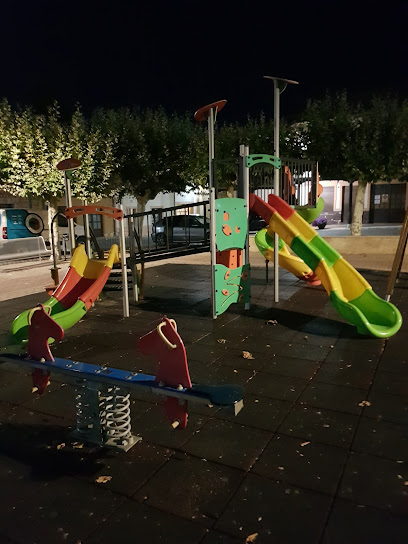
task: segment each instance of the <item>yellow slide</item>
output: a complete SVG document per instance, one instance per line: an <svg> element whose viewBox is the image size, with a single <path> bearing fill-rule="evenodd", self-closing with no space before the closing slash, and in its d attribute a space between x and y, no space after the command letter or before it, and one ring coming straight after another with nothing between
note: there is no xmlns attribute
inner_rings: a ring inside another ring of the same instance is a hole
<svg viewBox="0 0 408 544"><path fill-rule="evenodd" d="M322 283L319 279L302 259L291 254L287 246L280 237L279 240L279 266L287 270L298 278L305 281L310 285L319 285ZM265 258L273 262L274 256L274 240L273 233L268 233L268 229L262 229L255 235L255 242L259 250Z"/></svg>
<svg viewBox="0 0 408 544"><path fill-rule="evenodd" d="M320 279L337 311L350 323L357 327L357 331L361 334L368 334L381 338L387 338L393 335L400 329L402 322L401 314L395 306L376 295L367 281L335 250L324 239L317 235L316 231L285 202L276 195L270 195L268 204L255 195L250 194L250 209L269 223L268 233L271 238L275 232L289 245L291 249L305 261Z"/></svg>

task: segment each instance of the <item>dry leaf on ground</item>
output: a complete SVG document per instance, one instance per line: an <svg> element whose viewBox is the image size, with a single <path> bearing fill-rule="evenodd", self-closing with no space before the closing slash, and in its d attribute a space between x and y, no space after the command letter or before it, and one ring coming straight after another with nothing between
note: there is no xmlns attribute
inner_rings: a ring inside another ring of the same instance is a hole
<svg viewBox="0 0 408 544"><path fill-rule="evenodd" d="M243 358L251 360L255 359L253 355L249 352L247 351L243 351L242 354Z"/></svg>
<svg viewBox="0 0 408 544"><path fill-rule="evenodd" d="M275 320L269 320L265 323L268 324L272 325L276 325L279 323Z"/></svg>
<svg viewBox="0 0 408 544"><path fill-rule="evenodd" d="M365 400L358 404L360 407L371 406L371 403L369 401L365 401Z"/></svg>
<svg viewBox="0 0 408 544"><path fill-rule="evenodd" d="M221 338L216 341L221 344L225 344L226 343L226 339Z"/></svg>
<svg viewBox="0 0 408 544"><path fill-rule="evenodd" d="M100 476L94 481L97 483L105 483L109 482L112 478L112 476Z"/></svg>
<svg viewBox="0 0 408 544"><path fill-rule="evenodd" d="M246 544L253 543L255 542L258 536L258 533L254 533L250 535L246 538Z"/></svg>
<svg viewBox="0 0 408 544"><path fill-rule="evenodd" d="M309 442L311 441L307 441L300 444L302 447L303 447L311 443Z"/></svg>

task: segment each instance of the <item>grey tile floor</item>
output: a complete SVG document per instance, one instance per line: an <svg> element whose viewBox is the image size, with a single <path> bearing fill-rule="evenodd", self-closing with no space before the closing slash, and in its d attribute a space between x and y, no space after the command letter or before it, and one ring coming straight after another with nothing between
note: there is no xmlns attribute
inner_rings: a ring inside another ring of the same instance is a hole
<svg viewBox="0 0 408 544"><path fill-rule="evenodd" d="M142 392L132 399L133 431L144 439L126 453L74 443L68 436L75 423L74 391L59 378L40 398L32 396L30 375L15 365L0 364L0 543L129 543L228 544L249 542L262 543L342 544L407 543L408 539L408 279L399 280L393 299L406 319L399 333L388 341L361 337L336 314L322 288L309 288L285 272L281 278L281 302L273 304L273 285L266 286L263 267L253 267L251 309L247 312L235 305L213 322L210 316L209 267L174 263L148 269L145 301L132 309L130 319L122 319L120 293L108 293L53 349L54 355L155 374L155 361L137 353L137 338L152 329L163 314L175 319L186 347L192 381L206 383L236 383L245 386L245 407L236 418L227 411L191 405L188 427L182 432L171 429L156 398ZM4 340L11 320L21 311L46 299L39 294L1 303L0 336ZM374 289L383 297L387 274L364 272ZM242 351L249 351L254 359L243 359Z"/></svg>

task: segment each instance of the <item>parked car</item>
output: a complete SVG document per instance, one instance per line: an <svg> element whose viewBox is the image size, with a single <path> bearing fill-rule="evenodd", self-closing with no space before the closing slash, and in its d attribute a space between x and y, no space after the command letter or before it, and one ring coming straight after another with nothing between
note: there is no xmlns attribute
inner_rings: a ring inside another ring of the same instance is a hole
<svg viewBox="0 0 408 544"><path fill-rule="evenodd" d="M153 241L159 245L164 245L174 243L193 243L209 241L210 225L209 220L203 216L195 215L173 215L161 219L154 224L151 236Z"/></svg>

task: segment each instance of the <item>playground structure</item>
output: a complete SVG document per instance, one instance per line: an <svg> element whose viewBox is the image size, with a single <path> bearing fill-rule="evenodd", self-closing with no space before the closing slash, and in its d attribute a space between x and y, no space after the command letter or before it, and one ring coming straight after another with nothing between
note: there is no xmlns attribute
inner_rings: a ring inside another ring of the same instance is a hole
<svg viewBox="0 0 408 544"><path fill-rule="evenodd" d="M300 207L297 211L279 196L279 179L276 172L282 167L280 157L260 154L250 155L248 146L240 146L238 186L238 198L216 199L214 177L214 124L217 113L225 106L226 101L222 100L201 108L194 114L197 121L208 120L210 202L212 235L211 242L212 296L214 319L234 302L243 302L249 308L250 288L249 244L247 231L248 213L252 211L263 218L270 226L256 236L256 245L266 259L274 260L274 283L275 301L279 301L279 263L299 278L312 285L318 285L322 283L337 311L362 334L366 334L381 338L389 338L401 328L402 318L398 309L388 301L383 300L374 293L369 283L323 239L317 233L309 224L319 216L324 206L324 201L320 195L322 188L317 179L314 190L309 192L308 199L309 205ZM249 194L249 169L258 164L270 164L275 170L273 194L268 194L268 204L256 194ZM291 200L294 194L288 169L282 194ZM292 256L285 244L286 243L298 257ZM231 225L232 209L236 215Z"/></svg>
<svg viewBox="0 0 408 544"><path fill-rule="evenodd" d="M173 428L185 429L187 423L188 401L214 406L230 406L237 415L243 406L243 388L235 385L212 386L192 384L189 373L185 349L174 320L164 317L158 327L139 340L139 351L156 356L159 365L156 376L63 359L54 359L50 347L50 343L62 341L65 330L77 323L93 305L108 279L114 264L119 262L118 245L112 245L107 260L95 260L90 258L90 244L87 242L88 256L83 244L74 249L75 239L71 229L71 251L74 250L68 271L47 302L25 311L15 318L11 327L10 345L2 350L0 362L11 362L29 367L32 371L33 391L43 395L50 382L50 372L63 375L75 388L77 423L72 437L101 446L108 446L127 451L142 438L132 435L130 405L130 393L135 388L143 388L155 394L165 396L164 410ZM123 316L129 317L125 239L123 225L123 209L86 205L66 208L65 214L71 225L74 217L96 214L106 215L121 222L120 248L123 288ZM67 192L70 196L70 168L79 168L79 161L69 159L59 164L59 169L64 171ZM134 291L138 287L134 281Z"/></svg>
<svg viewBox="0 0 408 544"><path fill-rule="evenodd" d="M142 353L155 355L159 363L156 376L63 359L54 359L50 350L49 339L59 342L64 337L64 329L48 313L43 304L31 310L28 328L27 356L19 354L5 353L0 355L0 362L11 362L31 368L34 389L40 394L44 393L49 382L50 372L61 375L74 386L77 412L77 423L73 436L78 439L101 446L108 446L127 451L142 438L133 435L131 429L130 394L132 390L141 388L165 397L164 410L173 427L183 429L187 426L188 401L213 406L232 407L236 415L243 406L243 387L231 385L216 386L192 384L189 373L184 345L178 333L175 321L164 317L158 326L139 340L139 349Z"/></svg>
<svg viewBox="0 0 408 544"><path fill-rule="evenodd" d="M54 358L49 343L62 341L65 331L79 321L95 302L119 257L118 247L113 245L106 260L92 260L89 239L88 214L109 215L120 222L120 250L123 287L123 316L129 317L126 251L122 209L93 206L72 206L70 183L72 170L80 167L79 161L67 159L57 166L65 175L67 206L66 215L69 221L71 252L75 245L73 218L84 215L87 253L82 245L75 249L68 272L47 302L24 312L14 320L11 331L13 344L18 346L18 353L0 353L0 362L13 362L31 368L34 389L40 394L44 393L49 383L51 372L64 376L75 388L77 420L74 438L99 445L113 447L127 451L141 439L132 434L130 406L131 390L141 388L165 397L164 410L173 428L184 429L187 423L189 401L212 406L232 407L236 415L243 406L243 388L235 385L214 386L193 384L190 378L185 348L174 320L164 317L157 327L139 340L139 349L142 353L157 356L158 370L155 376L76 361ZM269 224L256 237L256 245L265 258L274 262L275 302L279 292L279 264L311 285L323 284L334 306L345 319L356 327L359 333L386 338L396 333L402 325L401 315L396 307L376 295L364 278L316 233L309 223L319 216L324 206L317 183L308 192L308 204L296 209L284 201L293 202L298 192L292 182L290 169L286 164L281 199L277 172L283 167L279 155L250 154L247 146L239 146L238 198L217 198L214 176L214 124L217 113L226 105L224 99L201 108L194 116L199 121L208 120L209 155L212 303L214 319L233 303L240 302L250 307L250 278L248 220L249 211L253 211ZM274 168L274 193L268 195L267 202L249 191L250 168L265 164ZM137 300L137 282L133 281L134 299ZM287 246L299 256L292 256Z"/></svg>

